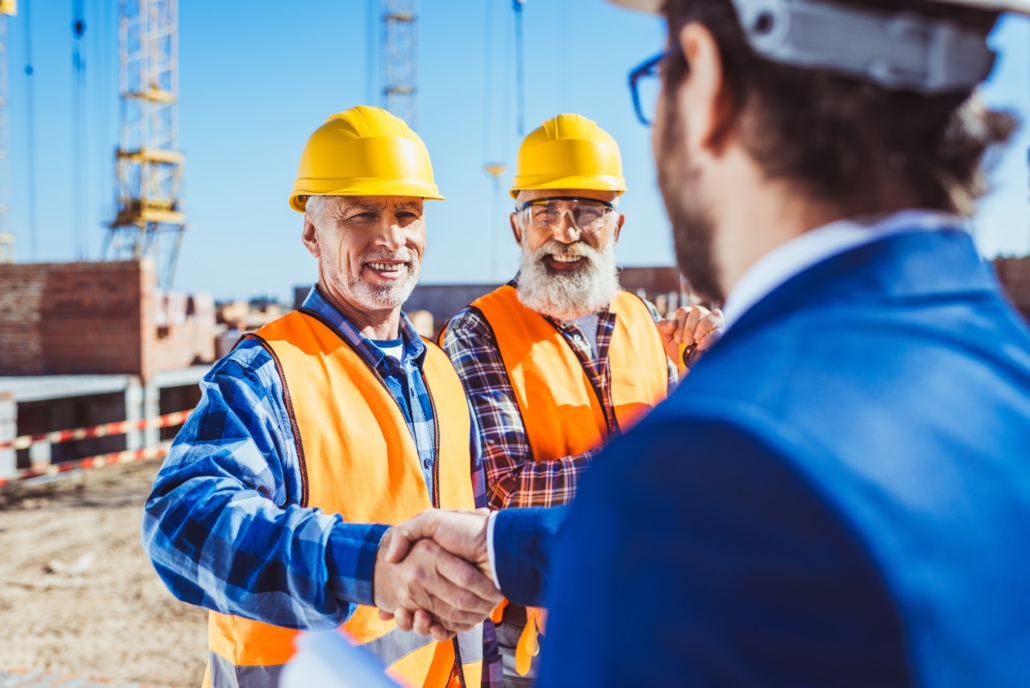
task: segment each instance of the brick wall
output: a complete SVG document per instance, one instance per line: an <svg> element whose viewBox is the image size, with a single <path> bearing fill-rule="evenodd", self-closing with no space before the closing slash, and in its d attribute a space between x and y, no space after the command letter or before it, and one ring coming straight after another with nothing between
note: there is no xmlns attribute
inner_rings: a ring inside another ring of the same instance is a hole
<svg viewBox="0 0 1030 688"><path fill-rule="evenodd" d="M147 259L140 261L0 265L0 374L134 374L146 378L156 371L184 367L196 361L213 361L214 311L210 298L193 297L201 306L173 323L158 326L159 313L165 303L156 291L153 263ZM169 299L177 309L186 297Z"/></svg>
<svg viewBox="0 0 1030 688"><path fill-rule="evenodd" d="M994 261L994 266L999 279L1012 301L1025 317L1030 321L1030 257L1022 258L999 258Z"/></svg>
<svg viewBox="0 0 1030 688"><path fill-rule="evenodd" d="M38 374L43 372L42 338L40 333L41 305L47 279L44 271L33 265L0 264L0 372L7 374Z"/></svg>
<svg viewBox="0 0 1030 688"><path fill-rule="evenodd" d="M619 278L622 289L636 293L640 289L644 290L651 299L655 298L659 294L677 292L682 290L680 274L678 268L671 267L628 267L620 269Z"/></svg>
<svg viewBox="0 0 1030 688"><path fill-rule="evenodd" d="M57 264L35 263L0 265L0 374L138 373L140 366L141 291L144 278L142 265L136 262L79 263Z"/></svg>

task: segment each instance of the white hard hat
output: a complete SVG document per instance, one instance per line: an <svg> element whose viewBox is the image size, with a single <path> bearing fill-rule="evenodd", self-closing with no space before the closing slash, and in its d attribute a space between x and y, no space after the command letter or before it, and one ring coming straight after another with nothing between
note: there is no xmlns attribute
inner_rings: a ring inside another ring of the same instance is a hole
<svg viewBox="0 0 1030 688"><path fill-rule="evenodd" d="M828 0L731 0L750 46L758 56L769 61L815 71L823 71L874 83L888 89L911 91L929 95L969 91L989 75L996 55L985 45L988 28L962 25L953 19L920 15L907 10L893 11ZM1030 15L1030 0L926 0L941 5L960 6L998 12L1009 11ZM650 13L659 13L664 0L609 0L615 4Z"/></svg>
<svg viewBox="0 0 1030 688"><path fill-rule="evenodd" d="M1005 12L1011 12L1030 15L1030 0L927 0L938 4L963 6L990 11ZM610 3L652 14L660 14L664 0L609 0Z"/></svg>

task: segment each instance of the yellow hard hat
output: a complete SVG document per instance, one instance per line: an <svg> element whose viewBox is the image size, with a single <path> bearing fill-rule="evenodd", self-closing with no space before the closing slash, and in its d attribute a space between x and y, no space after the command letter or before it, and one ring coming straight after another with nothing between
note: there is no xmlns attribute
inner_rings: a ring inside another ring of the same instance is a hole
<svg viewBox="0 0 1030 688"><path fill-rule="evenodd" d="M511 194L515 198L519 191L538 189L581 189L622 192L626 191L619 148L614 139L593 121L577 114L561 114L546 121L524 139L519 149Z"/></svg>
<svg viewBox="0 0 1030 688"><path fill-rule="evenodd" d="M435 182L428 152L423 142L403 120L381 108L357 106L343 112L331 115L308 139L301 156L297 176L289 201L292 208L304 212L307 197L314 195L362 196L410 196L443 201Z"/></svg>

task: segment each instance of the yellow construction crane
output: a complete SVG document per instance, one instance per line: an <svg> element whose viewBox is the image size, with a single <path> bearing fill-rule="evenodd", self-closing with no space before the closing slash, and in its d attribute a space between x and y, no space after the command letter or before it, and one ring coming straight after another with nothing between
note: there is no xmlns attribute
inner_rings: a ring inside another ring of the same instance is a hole
<svg viewBox="0 0 1030 688"><path fill-rule="evenodd" d="M116 154L117 214L109 229L104 252L110 259L153 256L157 263L159 287L171 290L186 219L183 210L182 178L185 160L178 148L177 120L178 66L178 23L177 0L120 0L120 141Z"/></svg>

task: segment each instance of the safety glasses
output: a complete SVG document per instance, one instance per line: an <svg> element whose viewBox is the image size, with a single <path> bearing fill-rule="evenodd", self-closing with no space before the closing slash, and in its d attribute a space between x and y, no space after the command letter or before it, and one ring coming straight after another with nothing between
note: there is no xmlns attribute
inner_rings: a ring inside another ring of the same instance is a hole
<svg viewBox="0 0 1030 688"><path fill-rule="evenodd" d="M559 227L565 214L569 215L572 226L583 233L595 233L604 227L608 213L614 210L613 204L598 200L573 197L557 197L546 199L539 199L525 202L519 210L523 215L523 221L528 225L552 232Z"/></svg>

